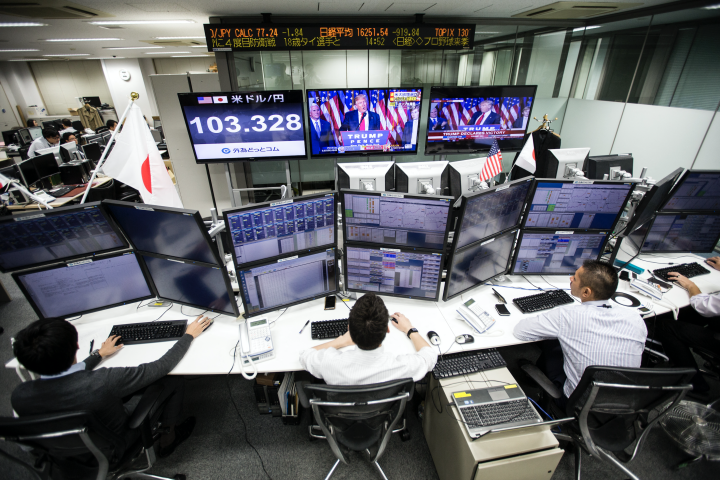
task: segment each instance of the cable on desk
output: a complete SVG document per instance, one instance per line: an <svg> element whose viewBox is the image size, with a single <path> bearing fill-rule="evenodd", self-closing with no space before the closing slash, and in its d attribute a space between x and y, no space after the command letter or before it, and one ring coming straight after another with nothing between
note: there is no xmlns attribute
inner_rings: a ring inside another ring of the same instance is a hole
<svg viewBox="0 0 720 480"><path fill-rule="evenodd" d="M344 301L342 297L338 294L336 294L336 297L340 299L341 303L345 304L346 307L350 310L351 310L351 306L350 308L348 304L347 306L347 302Z"/></svg>
<svg viewBox="0 0 720 480"><path fill-rule="evenodd" d="M174 303L171 302L170 306L156 319L152 321L155 322L159 320L173 307Z"/></svg>
<svg viewBox="0 0 720 480"><path fill-rule="evenodd" d="M204 310L203 312L197 315L192 314L190 315L184 313L183 310L184 305L181 305L180 311L182 315L184 315L190 317L197 316L201 316L205 314L209 310Z"/></svg>
<svg viewBox="0 0 720 480"><path fill-rule="evenodd" d="M541 411L551 420L554 420L554 418L549 414L534 400L528 396L527 398Z"/></svg>
<svg viewBox="0 0 720 480"><path fill-rule="evenodd" d="M289 307L285 307L285 308L281 314L274 320L273 321L268 323L268 327L269 326L273 324L287 311Z"/></svg>
<svg viewBox="0 0 720 480"><path fill-rule="evenodd" d="M529 280L527 278L525 275L522 275L523 278L534 287L538 290L544 291L544 289L540 288L535 285Z"/></svg>
<svg viewBox="0 0 720 480"><path fill-rule="evenodd" d="M527 291L537 291L534 289L530 289L519 287L515 287L511 286L494 284L490 283L486 283L483 285L490 286L501 288L506 288L522 290Z"/></svg>
<svg viewBox="0 0 720 480"><path fill-rule="evenodd" d="M237 347L240 341L239 339L234 347L233 360L232 365L226 377L226 384L230 399L235 409L237 414L241 421L243 425L245 441L255 452L259 459L261 463L262 468L266 476L271 480L273 479L269 474L266 469L262 458L258 451L254 446L248 439L248 429L246 424L240 412L234 399L230 385L230 374L234 368L236 356Z"/></svg>

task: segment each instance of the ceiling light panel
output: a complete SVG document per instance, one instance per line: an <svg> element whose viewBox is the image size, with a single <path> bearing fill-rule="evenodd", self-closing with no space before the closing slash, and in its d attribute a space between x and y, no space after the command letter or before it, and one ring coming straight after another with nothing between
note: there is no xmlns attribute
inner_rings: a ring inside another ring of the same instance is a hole
<svg viewBox="0 0 720 480"><path fill-rule="evenodd" d="M0 27L34 27L49 26L46 24L38 23L26 22L24 23L0 23Z"/></svg>
<svg viewBox="0 0 720 480"><path fill-rule="evenodd" d="M88 22L89 24L94 25L151 25L174 24L192 24L197 23L193 20L119 20L115 21L98 21Z"/></svg>
<svg viewBox="0 0 720 480"><path fill-rule="evenodd" d="M84 56L88 56L91 54L45 54L44 57L71 57Z"/></svg>
<svg viewBox="0 0 720 480"><path fill-rule="evenodd" d="M148 46L146 47L103 47L103 49L110 50L133 50L152 49L161 49L165 47L153 46Z"/></svg>
<svg viewBox="0 0 720 480"><path fill-rule="evenodd" d="M2 53L9 52L32 52L41 51L38 49L0 49L0 52L4 52Z"/></svg>
<svg viewBox="0 0 720 480"><path fill-rule="evenodd" d="M73 42L94 41L121 41L125 39L121 38L67 38L65 39L48 39L42 40L48 42Z"/></svg>

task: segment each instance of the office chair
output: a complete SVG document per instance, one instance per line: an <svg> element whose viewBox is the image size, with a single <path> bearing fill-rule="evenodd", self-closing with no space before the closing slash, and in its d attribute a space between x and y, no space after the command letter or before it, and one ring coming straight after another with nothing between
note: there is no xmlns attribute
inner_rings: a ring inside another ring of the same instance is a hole
<svg viewBox="0 0 720 480"><path fill-rule="evenodd" d="M100 126L102 127L98 127L95 131L96 134L99 134L110 131L108 130L110 129L106 126Z"/></svg>
<svg viewBox="0 0 720 480"><path fill-rule="evenodd" d="M77 478L103 480L110 479L117 480L128 477L173 480L185 480L185 476L179 473L171 479L144 473L152 467L156 457L153 445L160 434L159 418L163 405L158 402L164 390L159 386L150 386L146 390L129 420L128 426L136 435L118 435L100 424L90 412L68 412L20 417L0 417L0 439L13 442L30 449L37 458L34 467L14 458L10 458L13 463L20 465L40 479L57 478L55 470L59 470L62 478ZM133 465L144 455L147 464L139 468Z"/></svg>
<svg viewBox="0 0 720 480"><path fill-rule="evenodd" d="M634 480L640 480L624 465L634 460L651 429L675 407L692 387L690 380L696 372L692 369L652 369L591 366L586 368L575 390L569 398L564 412L552 401L548 402L550 409L558 416L574 417L576 421L566 424L563 433L553 433L559 441L571 442L574 448L576 480L580 479L582 451L616 467ZM531 363L520 367L552 399L562 399L563 391L549 380L539 368ZM657 416L650 420L650 413L658 408ZM625 451L634 443L631 455Z"/></svg>
<svg viewBox="0 0 720 480"><path fill-rule="evenodd" d="M333 386L321 384L304 384L299 389L301 401L305 407L311 407L317 425L310 425L309 430L311 438L326 439L337 459L325 479L329 480L340 461L348 465L348 451L367 452L373 465L378 469L384 480L388 480L378 462L384 452L391 434L405 429L405 424L400 428L396 428L405 411L406 404L412 395L414 384L413 379L409 378L369 385L353 386ZM323 434L313 433L319 429Z"/></svg>
<svg viewBox="0 0 720 480"><path fill-rule="evenodd" d="M104 185L99 186L90 188L85 202L94 202L101 201L106 199L115 200L117 199L116 191L116 187L114 179L108 183Z"/></svg>

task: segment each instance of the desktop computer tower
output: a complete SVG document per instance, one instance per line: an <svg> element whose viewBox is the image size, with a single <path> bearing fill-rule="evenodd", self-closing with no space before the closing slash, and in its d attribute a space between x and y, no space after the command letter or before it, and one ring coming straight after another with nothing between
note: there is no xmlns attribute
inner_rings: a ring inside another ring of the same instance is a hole
<svg viewBox="0 0 720 480"><path fill-rule="evenodd" d="M83 165L79 163L67 163L59 166L61 179L64 185L74 185L87 183L89 177Z"/></svg>

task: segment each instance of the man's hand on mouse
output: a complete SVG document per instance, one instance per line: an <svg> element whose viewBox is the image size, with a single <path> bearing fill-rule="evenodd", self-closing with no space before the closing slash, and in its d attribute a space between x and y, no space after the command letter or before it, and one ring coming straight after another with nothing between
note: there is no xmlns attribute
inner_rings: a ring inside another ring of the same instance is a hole
<svg viewBox="0 0 720 480"><path fill-rule="evenodd" d="M717 256L709 258L706 261L707 264L711 266L716 270L720 270L720 256Z"/></svg>
<svg viewBox="0 0 720 480"><path fill-rule="evenodd" d="M397 312L393 314L392 313L391 318L395 320L391 322L394 326L405 334L412 328L412 325L408 318L401 313Z"/></svg>

